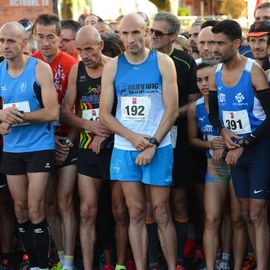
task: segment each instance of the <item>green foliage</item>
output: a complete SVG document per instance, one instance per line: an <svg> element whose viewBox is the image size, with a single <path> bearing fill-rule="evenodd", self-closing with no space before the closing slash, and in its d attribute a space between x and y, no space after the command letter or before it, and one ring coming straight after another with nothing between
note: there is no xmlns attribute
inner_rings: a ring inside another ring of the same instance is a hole
<svg viewBox="0 0 270 270"><path fill-rule="evenodd" d="M158 10L159 11L163 10L164 11L170 11L171 9L170 0L148 0L157 6Z"/></svg>
<svg viewBox="0 0 270 270"><path fill-rule="evenodd" d="M178 16L190 16L191 15L190 12L187 7L179 7L178 10Z"/></svg>

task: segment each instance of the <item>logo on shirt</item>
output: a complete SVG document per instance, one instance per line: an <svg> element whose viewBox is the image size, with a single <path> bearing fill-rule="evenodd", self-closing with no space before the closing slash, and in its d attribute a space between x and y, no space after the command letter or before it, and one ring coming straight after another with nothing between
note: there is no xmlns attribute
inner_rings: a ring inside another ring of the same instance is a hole
<svg viewBox="0 0 270 270"><path fill-rule="evenodd" d="M204 121L205 117L204 115L204 117L199 117L199 119L198 117L199 121Z"/></svg>
<svg viewBox="0 0 270 270"><path fill-rule="evenodd" d="M235 98L238 103L240 103L244 101L245 99L244 95L240 92L239 93L235 95Z"/></svg>
<svg viewBox="0 0 270 270"><path fill-rule="evenodd" d="M218 93L218 101L222 103L222 102L226 102L226 98L225 94L220 93L219 95Z"/></svg>
<svg viewBox="0 0 270 270"><path fill-rule="evenodd" d="M25 92L26 88L27 88L27 84L25 82L21 82L19 86L19 88L21 92Z"/></svg>
<svg viewBox="0 0 270 270"><path fill-rule="evenodd" d="M137 98L132 98L132 104L137 104Z"/></svg>
<svg viewBox="0 0 270 270"><path fill-rule="evenodd" d="M2 86L1 87L1 91L7 91L7 89L6 85Z"/></svg>

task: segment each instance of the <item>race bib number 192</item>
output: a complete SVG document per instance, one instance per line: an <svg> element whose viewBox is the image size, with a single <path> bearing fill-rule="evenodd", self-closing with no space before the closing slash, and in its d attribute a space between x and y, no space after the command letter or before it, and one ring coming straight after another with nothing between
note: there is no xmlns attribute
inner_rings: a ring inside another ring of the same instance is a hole
<svg viewBox="0 0 270 270"><path fill-rule="evenodd" d="M123 120L148 120L150 114L151 108L151 99L148 97L121 97L121 115Z"/></svg>

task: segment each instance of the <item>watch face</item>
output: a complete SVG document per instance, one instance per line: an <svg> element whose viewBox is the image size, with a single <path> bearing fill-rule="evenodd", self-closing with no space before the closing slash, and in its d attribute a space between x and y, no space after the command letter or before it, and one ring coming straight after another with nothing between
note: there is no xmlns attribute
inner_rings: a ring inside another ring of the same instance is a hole
<svg viewBox="0 0 270 270"><path fill-rule="evenodd" d="M152 144L154 144L154 145L158 146L158 142L156 138L150 138L149 142Z"/></svg>

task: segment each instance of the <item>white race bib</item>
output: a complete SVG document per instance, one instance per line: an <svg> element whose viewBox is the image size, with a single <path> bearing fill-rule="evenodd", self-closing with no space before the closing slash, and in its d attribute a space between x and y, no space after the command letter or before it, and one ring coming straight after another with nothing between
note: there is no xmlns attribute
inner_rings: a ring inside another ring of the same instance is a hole
<svg viewBox="0 0 270 270"><path fill-rule="evenodd" d="M3 104L3 109L7 109L8 108L13 107L18 109L18 111L29 112L31 112L30 108L29 101L25 101L21 102L13 103ZM11 126L14 126L25 125L29 123L23 123L21 124L15 124Z"/></svg>
<svg viewBox="0 0 270 270"><path fill-rule="evenodd" d="M99 109L97 108L98 109L83 110L82 113L82 118L87 120L94 121L95 121L99 120Z"/></svg>
<svg viewBox="0 0 270 270"><path fill-rule="evenodd" d="M121 97L121 115L123 120L148 120L149 118L150 113L151 109L151 101L150 97Z"/></svg>
<svg viewBox="0 0 270 270"><path fill-rule="evenodd" d="M175 148L176 148L177 139L178 131L177 126L172 126L171 130L170 131L171 139L172 147Z"/></svg>
<svg viewBox="0 0 270 270"><path fill-rule="evenodd" d="M240 111L224 111L222 112L223 116L223 119L225 127L230 130L237 134L244 134L249 133L251 132L251 128L249 119L248 115L247 110L242 110Z"/></svg>

